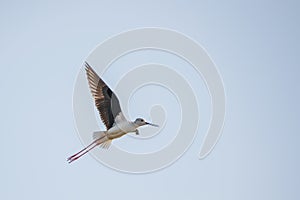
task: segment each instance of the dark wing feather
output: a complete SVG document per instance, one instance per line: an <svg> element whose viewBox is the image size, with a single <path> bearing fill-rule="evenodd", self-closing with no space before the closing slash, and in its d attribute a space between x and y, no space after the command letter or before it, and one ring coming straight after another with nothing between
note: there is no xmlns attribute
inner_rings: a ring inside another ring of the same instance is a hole
<svg viewBox="0 0 300 200"><path fill-rule="evenodd" d="M95 101L95 104L100 114L101 118L107 129L107 130L111 128L113 126L115 117L121 112L120 104L119 103L118 99L114 93L112 91L90 66L86 61L85 63L85 67L88 81L90 89Z"/></svg>

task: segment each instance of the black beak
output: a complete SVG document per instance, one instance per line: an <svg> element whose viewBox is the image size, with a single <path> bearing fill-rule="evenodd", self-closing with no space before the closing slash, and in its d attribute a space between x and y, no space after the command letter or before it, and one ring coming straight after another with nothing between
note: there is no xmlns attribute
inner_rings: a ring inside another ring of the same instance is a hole
<svg viewBox="0 0 300 200"><path fill-rule="evenodd" d="M155 127L159 127L159 125L154 124L147 122L145 123L148 125L150 125Z"/></svg>

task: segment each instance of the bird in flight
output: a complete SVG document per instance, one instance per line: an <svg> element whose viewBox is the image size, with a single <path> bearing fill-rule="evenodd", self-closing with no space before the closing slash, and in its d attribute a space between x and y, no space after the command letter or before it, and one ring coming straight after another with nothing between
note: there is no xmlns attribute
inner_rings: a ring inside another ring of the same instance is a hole
<svg viewBox="0 0 300 200"><path fill-rule="evenodd" d="M124 116L121 110L118 98L113 92L97 74L87 62L85 62L85 68L89 86L91 92L95 102L95 106L96 106L98 110L102 121L105 125L107 130L105 131L97 131L93 133L93 142L74 155L71 156L66 160L70 163L76 160L87 153L91 150L97 146L107 149L110 147L112 140L119 138L124 135L130 132L134 132L139 135L138 127L142 126L147 125L158 127L158 125L147 122L143 118L138 118L134 121L128 121Z"/></svg>

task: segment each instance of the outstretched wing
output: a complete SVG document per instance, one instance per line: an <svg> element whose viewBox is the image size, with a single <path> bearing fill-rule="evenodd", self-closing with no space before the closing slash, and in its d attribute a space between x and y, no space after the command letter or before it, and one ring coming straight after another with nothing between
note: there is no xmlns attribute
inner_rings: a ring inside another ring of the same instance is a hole
<svg viewBox="0 0 300 200"><path fill-rule="evenodd" d="M95 101L95 104L98 110L102 120L108 130L109 129L113 126L115 119L115 118L121 111L120 105L117 97L112 91L90 66L87 62L85 62L85 66L88 82L90 89Z"/></svg>

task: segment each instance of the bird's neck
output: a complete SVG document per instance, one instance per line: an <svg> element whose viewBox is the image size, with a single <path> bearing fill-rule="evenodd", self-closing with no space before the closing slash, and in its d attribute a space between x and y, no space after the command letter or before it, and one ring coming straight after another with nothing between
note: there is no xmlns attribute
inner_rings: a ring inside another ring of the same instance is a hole
<svg viewBox="0 0 300 200"><path fill-rule="evenodd" d="M140 126L138 125L133 121L129 123L131 123L135 128L138 128Z"/></svg>

